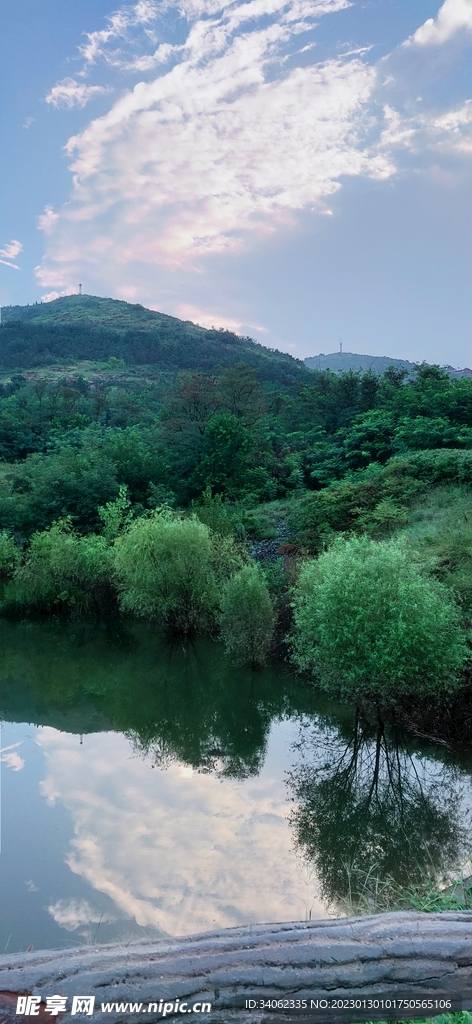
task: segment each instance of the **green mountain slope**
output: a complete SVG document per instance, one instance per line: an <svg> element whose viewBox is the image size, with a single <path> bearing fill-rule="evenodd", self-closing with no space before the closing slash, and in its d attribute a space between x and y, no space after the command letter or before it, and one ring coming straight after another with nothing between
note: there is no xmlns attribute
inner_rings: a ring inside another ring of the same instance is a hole
<svg viewBox="0 0 472 1024"><path fill-rule="evenodd" d="M186 321L119 300L85 295L74 295L60 298L48 303L25 306L3 307L0 334L0 367L6 369L42 366L77 360L105 360L112 356L121 358L129 365L155 365L167 370L197 370L211 372L242 362L254 368L261 379L288 384L306 374L304 363L287 354L267 348L251 340L223 330L208 330Z"/></svg>

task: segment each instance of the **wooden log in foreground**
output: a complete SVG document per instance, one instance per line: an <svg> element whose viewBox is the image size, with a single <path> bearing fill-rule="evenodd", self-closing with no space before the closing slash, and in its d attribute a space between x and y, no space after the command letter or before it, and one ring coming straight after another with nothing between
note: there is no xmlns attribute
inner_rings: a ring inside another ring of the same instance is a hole
<svg viewBox="0 0 472 1024"><path fill-rule="evenodd" d="M69 1019L73 996L96 996L94 1020L131 1022L162 1020L162 1011L148 1010L148 1003L180 1001L191 1005L197 1002L212 1002L212 1012L201 1017L202 1021L249 1023L276 1018L283 1024L284 1015L259 1008L259 999L308 1000L333 1000L410 999L462 997L464 1008L472 1008L472 912L428 914L407 911L363 917L240 927L188 937L158 941L12 954L0 957L0 993L31 993L45 998L58 994L68 997L68 1011L63 1019ZM318 1024L335 1024L358 1020L395 1019L432 1016L440 1010L404 1008L386 1012L370 1009L323 1009L307 1015ZM143 1003L140 1013L121 1009L102 1013L101 1003ZM1 1021L27 1019L16 1016L13 1006L15 1000L4 995ZM182 1013L169 1011L165 1019L182 1020ZM40 1019L53 1020L42 1005ZM70 1021L91 1019L76 1013ZM256 1007L246 1008L248 999L256 1000Z"/></svg>

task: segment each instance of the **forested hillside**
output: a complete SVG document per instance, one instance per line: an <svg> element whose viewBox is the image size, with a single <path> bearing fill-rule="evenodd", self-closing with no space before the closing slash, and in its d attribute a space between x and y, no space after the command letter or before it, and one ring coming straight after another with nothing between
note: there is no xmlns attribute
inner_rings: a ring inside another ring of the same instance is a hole
<svg viewBox="0 0 472 1024"><path fill-rule="evenodd" d="M467 679L472 615L472 381L425 364L411 372L391 365L384 373L310 371L293 359L226 332L208 331L125 303L78 296L4 313L0 337L4 363L28 355L24 372L4 373L0 389L0 568L3 612L136 615L155 621L159 629L182 636L203 632L222 639L231 658L257 664L275 655L287 658L332 693L383 715L394 710L455 739L458 721L472 740L472 693Z"/></svg>
<svg viewBox="0 0 472 1024"><path fill-rule="evenodd" d="M213 372L241 361L254 368L262 379L286 382L297 379L306 371L303 363L286 354L265 348L248 338L243 338L224 330L207 330L195 324L118 300L82 295L62 297L49 303L3 308L0 335L0 368L20 368L46 366L52 363L88 360L105 360L111 357L123 359L127 365L153 364L167 370L195 369Z"/></svg>

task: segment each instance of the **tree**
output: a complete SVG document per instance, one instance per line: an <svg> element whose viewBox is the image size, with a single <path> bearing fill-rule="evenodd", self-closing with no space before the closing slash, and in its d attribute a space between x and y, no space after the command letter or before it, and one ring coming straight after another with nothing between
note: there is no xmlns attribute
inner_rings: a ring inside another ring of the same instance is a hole
<svg viewBox="0 0 472 1024"><path fill-rule="evenodd" d="M139 616L156 620L160 625L173 633L187 635L209 626L218 603L218 589L212 562L212 543L209 529L195 517L182 519L164 507L149 516L136 520L126 533L115 542L116 569L121 595L122 608Z"/></svg>
<svg viewBox="0 0 472 1024"><path fill-rule="evenodd" d="M244 487L248 468L250 451L253 446L252 439L246 427L232 412L218 412L212 417L207 426L201 449L201 457L194 474L196 485L202 490L210 486L214 492L236 497Z"/></svg>
<svg viewBox="0 0 472 1024"><path fill-rule="evenodd" d="M421 450L448 448L472 448L472 428L453 423L444 417L417 416L413 418L408 417L401 420L395 432L394 447L398 452L407 451L412 449Z"/></svg>
<svg viewBox="0 0 472 1024"><path fill-rule="evenodd" d="M299 667L314 672L325 689L345 699L373 701L378 707L392 706L401 695L424 696L453 688L468 655L457 609L445 588L422 573L404 547L396 541L376 542L364 537L338 541L316 561L311 560L302 568L294 593L294 610L293 657Z"/></svg>
<svg viewBox="0 0 472 1024"><path fill-rule="evenodd" d="M394 422L392 414L384 409L376 409L358 416L345 433L343 446L346 462L350 468L357 469L365 467L374 461L384 463L394 452L393 442L394 432Z"/></svg>
<svg viewBox="0 0 472 1024"><path fill-rule="evenodd" d="M240 662L248 662L253 665L264 664L272 640L275 622L274 610L267 585L259 565L246 565L228 581L222 598L220 624L222 637L228 654Z"/></svg>

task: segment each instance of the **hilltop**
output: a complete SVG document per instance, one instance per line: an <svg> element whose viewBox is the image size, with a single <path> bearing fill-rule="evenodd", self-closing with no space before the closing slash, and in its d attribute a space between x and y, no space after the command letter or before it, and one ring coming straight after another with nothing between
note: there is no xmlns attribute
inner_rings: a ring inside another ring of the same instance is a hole
<svg viewBox="0 0 472 1024"><path fill-rule="evenodd" d="M113 356L124 360L127 365L153 365L166 371L188 370L213 372L243 362L256 370L260 379L288 384L300 379L307 372L303 362L277 350L267 348L246 337L242 337L226 330L206 329L187 321L120 300L86 295L74 295L59 298L47 303L2 308L2 325L0 331L0 368L17 369L86 360L106 360Z"/></svg>
<svg viewBox="0 0 472 1024"><path fill-rule="evenodd" d="M390 366L406 370L408 374L414 374L417 364L407 360L384 356L363 355L349 352L334 352L326 355L322 353L318 355L305 358L305 365L311 370L330 370L336 373L341 373L351 371L364 373L370 371L378 375L383 374ZM457 369L449 365L442 368L454 377L472 376L472 370L468 368Z"/></svg>
<svg viewBox="0 0 472 1024"><path fill-rule="evenodd" d="M349 352L337 352L329 354L321 354L304 359L304 363L311 370L324 370L328 369L338 373L351 370L355 372L364 372L371 371L377 374L381 374L391 366L410 372L414 372L416 364L407 360L384 356L363 355Z"/></svg>

